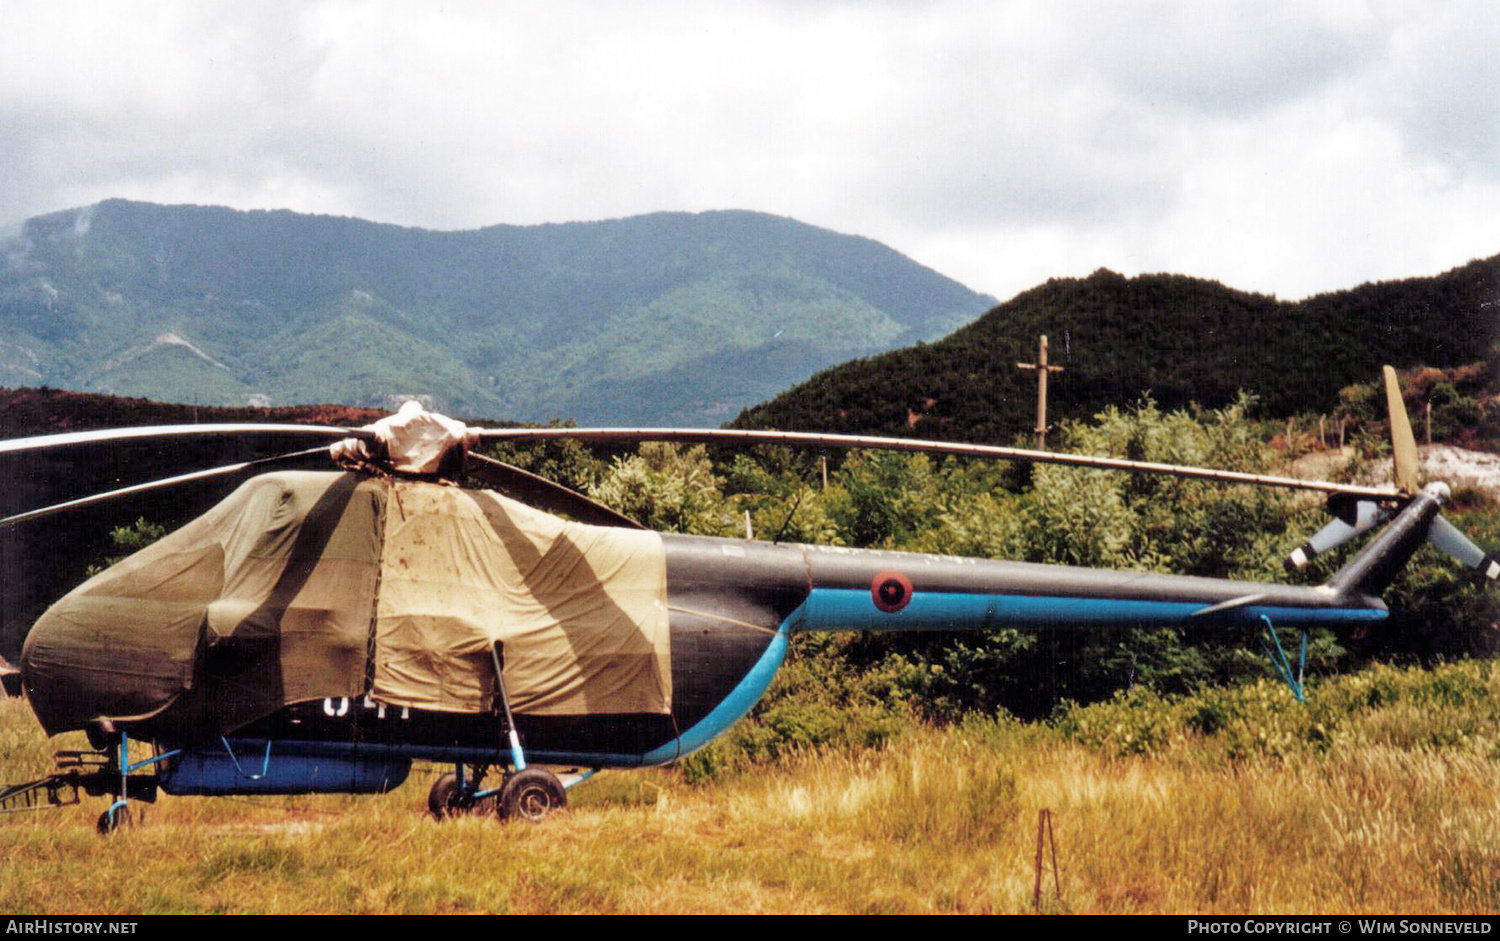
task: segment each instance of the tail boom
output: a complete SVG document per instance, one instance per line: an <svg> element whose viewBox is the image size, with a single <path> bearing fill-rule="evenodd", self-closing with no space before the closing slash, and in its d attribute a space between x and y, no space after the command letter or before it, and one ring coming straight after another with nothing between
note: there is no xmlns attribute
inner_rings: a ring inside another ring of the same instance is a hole
<svg viewBox="0 0 1500 941"><path fill-rule="evenodd" d="M1028 628L1152 624L1191 624L1197 627L1259 625L1262 617L1300 625L1366 623L1385 619L1389 612L1382 601L1360 590L1342 590L1329 586L1303 587L1199 577L821 547L799 547L807 561L810 587L805 601L787 623L788 630L984 630L1002 627Z"/></svg>

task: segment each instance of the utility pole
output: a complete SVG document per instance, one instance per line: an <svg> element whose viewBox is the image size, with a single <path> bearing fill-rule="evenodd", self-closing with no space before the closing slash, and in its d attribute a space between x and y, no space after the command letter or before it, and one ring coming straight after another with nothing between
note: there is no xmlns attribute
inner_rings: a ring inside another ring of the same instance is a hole
<svg viewBox="0 0 1500 941"><path fill-rule="evenodd" d="M1036 371L1038 376L1038 396L1036 433L1038 450L1046 450L1047 420L1047 389L1049 372L1061 372L1065 367L1048 365L1048 338L1044 335L1040 336L1038 363L1016 363L1018 369Z"/></svg>

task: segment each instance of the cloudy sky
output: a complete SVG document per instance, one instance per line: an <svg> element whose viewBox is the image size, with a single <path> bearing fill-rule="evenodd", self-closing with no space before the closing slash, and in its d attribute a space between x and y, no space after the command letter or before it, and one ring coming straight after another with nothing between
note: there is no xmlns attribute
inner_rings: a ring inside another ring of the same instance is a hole
<svg viewBox="0 0 1500 941"><path fill-rule="evenodd" d="M788 0L581 2L67 2L0 2L0 223L113 197L337 214L438 229L609 218L661 210L756 209L879 240L972 287L1004 298L1053 276L1084 275L1102 266L1126 273L1179 271L1290 299L1379 279L1433 274L1500 251L1500 5L1490 0L1071 1L1067 0Z"/></svg>

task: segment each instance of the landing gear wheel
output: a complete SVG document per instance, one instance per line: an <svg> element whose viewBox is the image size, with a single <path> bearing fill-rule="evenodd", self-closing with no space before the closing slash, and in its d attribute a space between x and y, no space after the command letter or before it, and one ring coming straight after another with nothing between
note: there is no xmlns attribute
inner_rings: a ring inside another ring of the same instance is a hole
<svg viewBox="0 0 1500 941"><path fill-rule="evenodd" d="M500 821L516 819L538 822L554 810L566 807L566 791L557 777L543 768L527 768L507 778L501 789L497 806L497 811Z"/></svg>
<svg viewBox="0 0 1500 941"><path fill-rule="evenodd" d="M428 802L429 811L435 819L442 820L470 813L473 809L472 804L464 795L456 773L448 772L439 777L434 783L429 793Z"/></svg>
<svg viewBox="0 0 1500 941"><path fill-rule="evenodd" d="M107 809L101 814L96 823L96 827L98 834L106 836L124 827L129 827L133 823L131 811L127 806L116 809Z"/></svg>

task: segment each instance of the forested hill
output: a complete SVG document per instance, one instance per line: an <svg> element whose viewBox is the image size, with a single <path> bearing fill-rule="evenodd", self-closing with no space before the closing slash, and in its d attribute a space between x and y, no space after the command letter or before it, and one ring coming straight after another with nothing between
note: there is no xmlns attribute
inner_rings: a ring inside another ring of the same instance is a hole
<svg viewBox="0 0 1500 941"><path fill-rule="evenodd" d="M47 386L207 405L282 405L315 401L390 408L413 396L452 413L527 420L557 416L604 423L718 422L831 364L948 333L995 303L871 240L753 212L664 213L610 221L436 232L335 217L112 201L32 219L0 245L0 386Z"/></svg>
<svg viewBox="0 0 1500 941"><path fill-rule="evenodd" d="M1049 420L1087 416L1110 404L1128 405L1148 393L1163 405L1223 405L1243 389L1255 393L1271 416L1332 408L1341 387L1378 378L1380 364L1450 366L1483 360L1500 338L1500 258L1474 262L1436 277L1372 284L1291 303L1231 289L1216 282L1171 275L1125 277L1103 269L1084 279L1056 279L1013 298L945 339L855 361L823 372L735 419L735 426L899 434L1007 443L1035 428L1036 373L1018 370L1017 362L1035 362L1039 334L1050 337L1050 362L1066 368L1049 381Z"/></svg>

